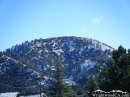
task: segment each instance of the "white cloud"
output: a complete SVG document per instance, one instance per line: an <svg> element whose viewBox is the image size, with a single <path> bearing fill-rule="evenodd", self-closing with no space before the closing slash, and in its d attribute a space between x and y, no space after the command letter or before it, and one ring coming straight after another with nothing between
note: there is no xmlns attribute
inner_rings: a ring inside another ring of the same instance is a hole
<svg viewBox="0 0 130 97"><path fill-rule="evenodd" d="M104 16L102 14L100 17L100 20L103 19Z"/></svg>
<svg viewBox="0 0 130 97"><path fill-rule="evenodd" d="M95 19L91 22L95 24L100 22L100 20L99 19Z"/></svg>
<svg viewBox="0 0 130 97"><path fill-rule="evenodd" d="M105 16L102 15L98 18L96 18L89 22L95 24L100 23L100 22L103 18Z"/></svg>

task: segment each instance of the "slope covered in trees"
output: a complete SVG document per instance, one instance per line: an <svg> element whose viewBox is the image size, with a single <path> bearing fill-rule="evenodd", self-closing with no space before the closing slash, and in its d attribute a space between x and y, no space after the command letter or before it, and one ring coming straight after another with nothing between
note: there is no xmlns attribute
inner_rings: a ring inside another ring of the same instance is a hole
<svg viewBox="0 0 130 97"><path fill-rule="evenodd" d="M76 91L81 91L80 89L82 89L88 80L92 78L93 75L94 79L100 72L101 68L102 68L112 59L112 55L111 53L114 49L111 47L107 45L96 40L90 39L91 38L71 37L57 37L59 38L40 39L36 39L29 42L27 41L19 45L14 46L11 48L1 53L0 60L0 74L1 78L2 78L7 75L7 76L12 78L12 74L14 76L10 83L10 79L6 79L5 83L3 84L6 84L10 86L20 87L26 87L26 92L31 92L34 90L32 86L38 86L39 84L39 79L41 76L41 80L43 84L42 91L47 92L49 88L48 88L50 85L50 81L54 78L53 73L55 73L55 69L56 69L55 65L55 61L58 59L57 55L60 56L60 60L64 70L63 73L63 80L64 82L69 84L70 85L78 85L76 86L72 86L75 87L79 86L81 88L77 88ZM23 79L22 80L20 84L11 84L14 83L19 83L19 80ZM4 82L4 80L0 80L0 84ZM23 89L19 90L21 92L25 92ZM10 89L7 91L14 91L13 87L12 90ZM39 89L37 89L37 92L39 92ZM5 89L1 91L6 91ZM25 73L28 72L28 74ZM82 93L77 93L80 94Z"/></svg>

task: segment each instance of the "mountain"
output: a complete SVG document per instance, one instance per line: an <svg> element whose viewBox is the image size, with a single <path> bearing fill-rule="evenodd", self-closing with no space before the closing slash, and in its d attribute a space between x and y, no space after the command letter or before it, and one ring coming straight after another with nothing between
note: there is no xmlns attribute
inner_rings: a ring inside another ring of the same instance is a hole
<svg viewBox="0 0 130 97"><path fill-rule="evenodd" d="M55 70L55 63L58 58L58 56L61 61L62 65L64 69L64 75L63 77L64 81L70 85L85 84L92 77L96 77L100 72L101 68L107 64L111 59L112 61L112 51L115 49L105 44L93 39L89 38L75 37L72 36L68 37L62 37L43 39L36 39L29 42L27 41L19 45L16 45L5 51L0 53L0 87L7 87L5 88L0 89L0 91L14 91L16 90L24 93L25 92L30 92L28 91L35 92L39 92L39 82L41 77L44 89L43 89L45 92L50 84L50 82L53 77L53 73Z"/></svg>

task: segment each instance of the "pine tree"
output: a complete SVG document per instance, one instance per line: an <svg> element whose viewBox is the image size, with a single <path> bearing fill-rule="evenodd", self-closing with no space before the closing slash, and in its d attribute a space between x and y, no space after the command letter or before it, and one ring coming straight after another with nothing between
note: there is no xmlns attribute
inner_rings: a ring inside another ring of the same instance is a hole
<svg viewBox="0 0 130 97"><path fill-rule="evenodd" d="M97 84L94 79L93 77L92 79L87 82L87 87L86 85L87 91L88 92L86 92L89 97L93 97L92 94L92 92L96 90L98 88Z"/></svg>
<svg viewBox="0 0 130 97"><path fill-rule="evenodd" d="M114 50L112 53L113 61L109 62L111 63L107 65L101 72L98 78L99 85L100 89L107 91L110 91L116 89L114 90L119 90L119 89L121 90L130 92L130 88L127 86L130 86L130 81L129 83L130 77L130 51L129 49L127 54L127 50L121 46L120 47L119 45L118 50Z"/></svg>
<svg viewBox="0 0 130 97"><path fill-rule="evenodd" d="M75 96L72 90L68 85L64 83L63 78L63 70L62 65L59 60L58 62L57 60L56 66L55 64L56 71L54 75L54 79L52 81L51 91L50 95L53 97L75 97Z"/></svg>

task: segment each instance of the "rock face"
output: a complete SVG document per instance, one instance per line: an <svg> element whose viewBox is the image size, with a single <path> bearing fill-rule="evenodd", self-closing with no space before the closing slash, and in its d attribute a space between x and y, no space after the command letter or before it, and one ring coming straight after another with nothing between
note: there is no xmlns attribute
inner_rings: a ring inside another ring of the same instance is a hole
<svg viewBox="0 0 130 97"><path fill-rule="evenodd" d="M33 91L38 88L39 81L39 77L42 76L42 82L44 85L44 87L48 87L49 83L49 82L52 78L53 73L55 70L55 62L59 56L60 59L62 63L62 65L64 69L64 75L63 77L65 82L71 85L74 84L83 84L93 76L93 77L97 76L100 72L101 68L107 64L111 59L112 61L112 56L111 52L115 49L107 45L96 40L90 39L91 38L73 37L57 37L59 38L38 39L33 40L29 42L27 41L19 45L16 45L2 53L0 53L0 87L5 87L5 85L13 86L13 90L18 90L24 92L26 92L30 90ZM4 88L0 90L1 91L5 91ZM35 89L32 89L34 85Z"/></svg>

